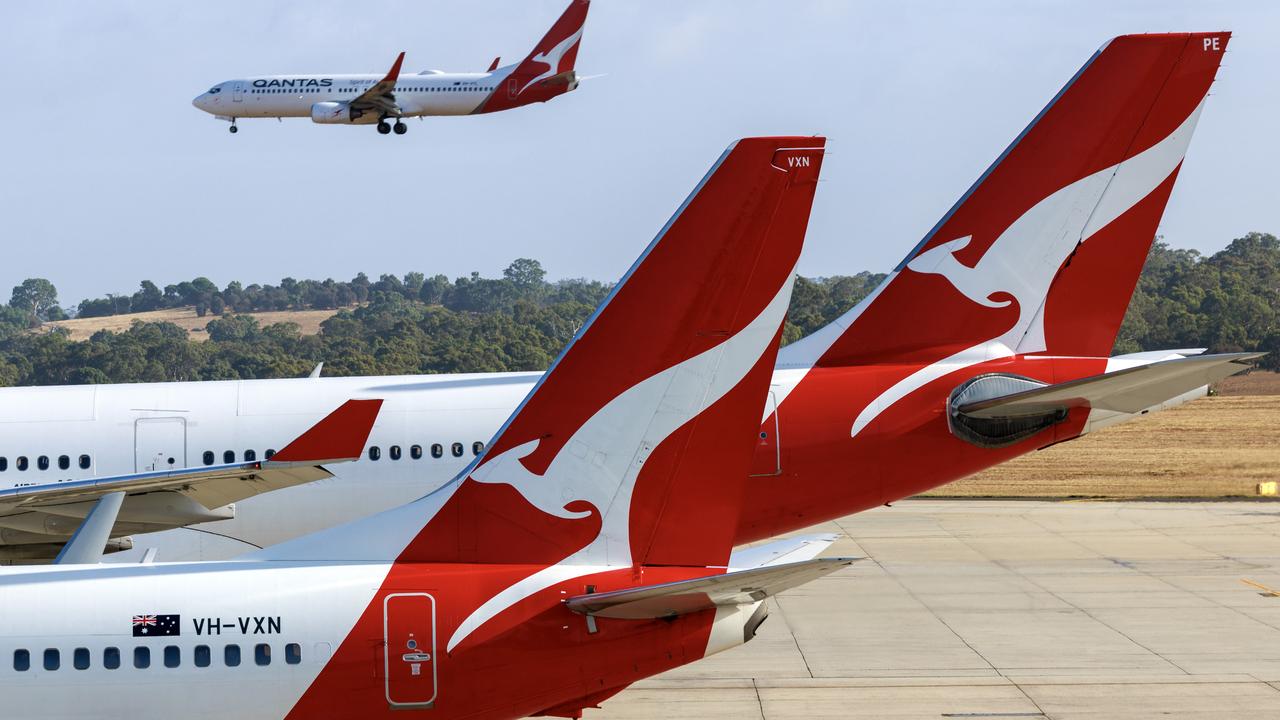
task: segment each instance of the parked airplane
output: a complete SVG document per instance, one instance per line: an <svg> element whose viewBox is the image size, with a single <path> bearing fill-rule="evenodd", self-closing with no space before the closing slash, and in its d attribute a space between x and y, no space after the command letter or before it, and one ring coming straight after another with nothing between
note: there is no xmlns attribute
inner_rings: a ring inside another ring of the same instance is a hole
<svg viewBox="0 0 1280 720"><path fill-rule="evenodd" d="M768 396L736 542L745 543L796 530L935 487L1023 454L1196 396L1196 389L1242 368L1247 356L1191 357L1190 349L1107 357L1227 41L1227 33L1123 36L1103 46L873 295L831 325L782 350ZM257 459L348 398L386 398L363 460L333 469L335 477L237 502L235 517L147 536L136 533L188 525L188 516L151 517L150 526L116 526L115 539L133 533L138 549L111 558L134 561L145 547L159 547L162 560L225 558L406 502L444 484L471 461L538 379L537 373L313 379L0 389L0 483L10 486L161 469ZM11 528L0 515L0 553L10 559L50 558L75 528L63 518Z"/></svg>
<svg viewBox="0 0 1280 720"><path fill-rule="evenodd" d="M230 132L237 133L236 119L260 117L309 117L317 124L377 125L378 132L403 134L408 130L402 118L413 117L490 113L548 100L578 88L579 80L574 68L590 0L574 0L524 61L499 68L500 58L496 58L486 72L457 73L429 70L413 75L400 75L405 53L401 52L386 75L282 75L249 77L219 83L193 100L194 106L230 123Z"/></svg>
<svg viewBox="0 0 1280 720"><path fill-rule="evenodd" d="M410 504L231 562L6 569L0 576L5 611L0 618L0 684L6 716L25 718L399 718L416 709L436 718L500 719L544 715L573 718L638 680L747 642L766 617L765 598L848 565L852 558L816 559L778 564L772 555L806 556L830 543L822 538L791 541L749 558L730 556L761 406L768 387L823 153L821 137L744 139L733 146L498 432L493 442L456 481Z"/></svg>

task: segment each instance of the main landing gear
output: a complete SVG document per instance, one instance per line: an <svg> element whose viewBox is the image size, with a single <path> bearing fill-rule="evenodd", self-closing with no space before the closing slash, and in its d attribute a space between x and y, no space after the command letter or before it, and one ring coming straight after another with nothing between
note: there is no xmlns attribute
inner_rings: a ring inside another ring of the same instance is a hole
<svg viewBox="0 0 1280 720"><path fill-rule="evenodd" d="M407 131L407 127L402 121L397 119L394 125L390 125L384 119L377 124L377 131L381 134L389 134L393 129L396 135L404 135Z"/></svg>

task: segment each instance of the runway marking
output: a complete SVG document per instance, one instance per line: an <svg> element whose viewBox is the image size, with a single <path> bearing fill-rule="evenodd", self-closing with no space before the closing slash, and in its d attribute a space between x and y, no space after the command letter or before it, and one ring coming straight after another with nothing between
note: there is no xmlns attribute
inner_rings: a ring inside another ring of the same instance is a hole
<svg viewBox="0 0 1280 720"><path fill-rule="evenodd" d="M1259 589L1263 591L1261 594L1270 597L1280 597L1280 591L1276 590L1257 582L1242 578L1241 582Z"/></svg>

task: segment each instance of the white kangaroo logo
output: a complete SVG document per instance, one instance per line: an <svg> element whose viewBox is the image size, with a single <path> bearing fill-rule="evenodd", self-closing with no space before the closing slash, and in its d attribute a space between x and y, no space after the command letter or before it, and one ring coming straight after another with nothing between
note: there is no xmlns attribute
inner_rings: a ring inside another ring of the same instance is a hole
<svg viewBox="0 0 1280 720"><path fill-rule="evenodd" d="M548 65L548 69L522 85L517 95L535 82L553 76L557 74L560 63L567 51L581 40L584 27L580 27L577 31L545 52L534 55L531 61Z"/></svg>
<svg viewBox="0 0 1280 720"><path fill-rule="evenodd" d="M1183 159L1204 101L1175 130L1155 145L1137 155L1071 183L1038 202L1002 232L973 267L966 266L954 256L972 241L968 235L931 247L908 262L906 268L918 273L942 275L967 299L986 308L1007 307L1011 301L991 299L1000 292L1010 295L1018 302L1019 318L1007 331L922 368L887 389L860 412L850 431L854 437L885 409L926 384L961 368L1001 357L1045 351L1044 303L1055 275L1076 248L1149 195L1177 169Z"/></svg>

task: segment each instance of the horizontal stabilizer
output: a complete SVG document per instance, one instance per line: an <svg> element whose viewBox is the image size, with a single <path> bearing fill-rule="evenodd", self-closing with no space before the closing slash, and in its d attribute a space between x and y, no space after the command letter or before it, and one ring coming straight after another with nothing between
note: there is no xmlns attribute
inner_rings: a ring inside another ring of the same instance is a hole
<svg viewBox="0 0 1280 720"><path fill-rule="evenodd" d="M965 416L988 419L1035 415L1073 407L1086 407L1125 413L1136 413L1249 368L1248 362L1266 353L1232 353L1184 357L1137 366L1067 382L1040 387L960 405L955 410Z"/></svg>
<svg viewBox="0 0 1280 720"><path fill-rule="evenodd" d="M819 555L833 544L841 535L829 533L792 537L733 551L730 557L728 565L732 570L746 569L778 565L809 560Z"/></svg>
<svg viewBox="0 0 1280 720"><path fill-rule="evenodd" d="M611 592L581 595L568 599L565 604L574 612L598 617L627 619L645 619L668 618L718 607L743 605L756 602L827 575L851 565L858 558L821 558L778 565L770 565L684 581L632 588Z"/></svg>

